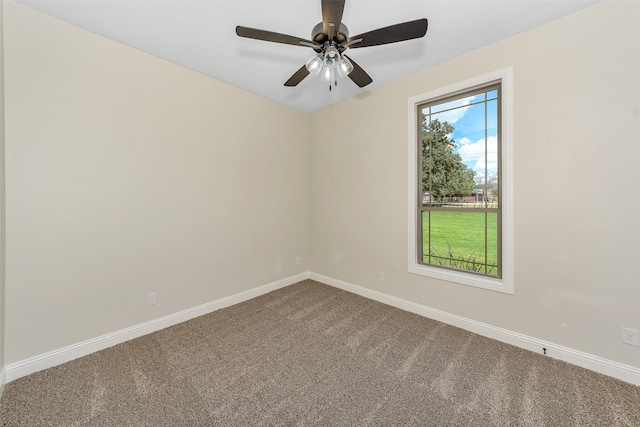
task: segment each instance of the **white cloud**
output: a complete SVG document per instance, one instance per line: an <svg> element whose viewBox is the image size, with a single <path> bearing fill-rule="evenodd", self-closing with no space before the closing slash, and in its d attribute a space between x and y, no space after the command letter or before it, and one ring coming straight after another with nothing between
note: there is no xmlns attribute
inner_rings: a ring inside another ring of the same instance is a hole
<svg viewBox="0 0 640 427"><path fill-rule="evenodd" d="M441 104L436 107L440 109L454 108L449 110L436 113L432 114L432 119L437 119L441 122L449 122L450 124L454 124L463 117L469 109L469 105L473 100L476 96L471 96L469 97L455 100L447 103Z"/></svg>
<svg viewBox="0 0 640 427"><path fill-rule="evenodd" d="M435 114L431 117L434 119L437 119L441 122L449 122L450 124L454 124L464 116L469 108L470 107L463 107L456 109L447 111Z"/></svg>
<svg viewBox="0 0 640 427"><path fill-rule="evenodd" d="M485 140L481 139L475 142L466 137L462 137L457 142L461 145L457 151L464 163L471 164L471 168L476 172L478 176L485 176ZM498 137L492 136L488 138L487 150L486 167L489 174L496 174L498 167L497 138Z"/></svg>

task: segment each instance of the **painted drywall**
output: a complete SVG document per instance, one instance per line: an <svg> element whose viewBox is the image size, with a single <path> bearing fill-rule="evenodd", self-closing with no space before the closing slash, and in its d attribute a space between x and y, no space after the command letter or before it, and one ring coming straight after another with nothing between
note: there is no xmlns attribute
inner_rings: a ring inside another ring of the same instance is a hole
<svg viewBox="0 0 640 427"><path fill-rule="evenodd" d="M310 227L311 269L316 273L481 322L631 366L640 368L640 348L621 343L622 326L640 329L640 225L637 220L640 203L638 196L640 141L640 3L611 1L590 8L316 113L312 118L311 171ZM513 66L514 98L512 151L514 156L515 294L509 295L410 274L407 270L407 98L509 66ZM321 137L326 123L331 123L335 139ZM378 281L378 271L385 272L385 281Z"/></svg>
<svg viewBox="0 0 640 427"><path fill-rule="evenodd" d="M308 270L308 116L42 14L21 4L5 3L6 155L6 304L5 365L263 285ZM157 305L148 306L146 294L157 291Z"/></svg>
<svg viewBox="0 0 640 427"><path fill-rule="evenodd" d="M4 48L3 33L3 2L0 2L0 396L1 398L5 382L4 343L5 328L4 324L5 312L5 223L4 219L5 215L5 208L4 149L5 143L4 120L4 71L3 60L4 56L3 52Z"/></svg>

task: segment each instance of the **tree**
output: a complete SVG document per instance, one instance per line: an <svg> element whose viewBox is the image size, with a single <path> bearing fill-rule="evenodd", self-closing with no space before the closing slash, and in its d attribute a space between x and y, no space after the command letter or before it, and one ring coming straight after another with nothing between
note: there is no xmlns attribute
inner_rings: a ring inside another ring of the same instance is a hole
<svg viewBox="0 0 640 427"><path fill-rule="evenodd" d="M441 122L436 119L427 124L426 117L423 117L422 126L422 182L423 192L429 192L434 198L439 199L443 197L468 196L475 187L475 172L467 167L462 161L462 157L453 151L457 144L450 136L455 128L448 122Z"/></svg>

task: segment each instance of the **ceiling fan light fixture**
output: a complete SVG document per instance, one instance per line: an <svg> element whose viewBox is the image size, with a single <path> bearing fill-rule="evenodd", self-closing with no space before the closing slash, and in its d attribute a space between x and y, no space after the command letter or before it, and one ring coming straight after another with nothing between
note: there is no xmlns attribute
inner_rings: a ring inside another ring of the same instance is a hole
<svg viewBox="0 0 640 427"><path fill-rule="evenodd" d="M325 64L323 68L322 67L321 79L322 81L331 83L335 81L335 68L334 66L330 66Z"/></svg>
<svg viewBox="0 0 640 427"><path fill-rule="evenodd" d="M350 74L353 71L354 67L350 60L345 56L341 55L340 59L337 62L337 71L339 75L343 78Z"/></svg>
<svg viewBox="0 0 640 427"><path fill-rule="evenodd" d="M319 53L309 58L309 60L305 63L307 70L311 73L309 74L315 75L319 74L322 69L323 65L323 54Z"/></svg>
<svg viewBox="0 0 640 427"><path fill-rule="evenodd" d="M340 54L338 50L335 46L331 45L329 45L324 51L324 60L327 65L331 64L340 58Z"/></svg>

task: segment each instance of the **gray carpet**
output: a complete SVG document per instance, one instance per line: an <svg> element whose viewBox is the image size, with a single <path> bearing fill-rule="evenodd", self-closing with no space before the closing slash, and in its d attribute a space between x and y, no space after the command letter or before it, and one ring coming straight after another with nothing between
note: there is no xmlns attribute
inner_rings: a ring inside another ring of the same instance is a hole
<svg viewBox="0 0 640 427"><path fill-rule="evenodd" d="M529 425L640 426L640 391L638 387L373 301L309 280L116 346L9 383L0 402L0 426L232 426L236 425L435 426L504 426Z"/></svg>

